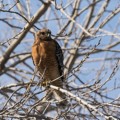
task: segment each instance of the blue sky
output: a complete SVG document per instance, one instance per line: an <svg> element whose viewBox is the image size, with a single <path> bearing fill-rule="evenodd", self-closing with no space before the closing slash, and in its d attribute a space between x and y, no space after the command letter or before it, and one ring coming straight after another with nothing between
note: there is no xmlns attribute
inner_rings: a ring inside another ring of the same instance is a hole
<svg viewBox="0 0 120 120"><path fill-rule="evenodd" d="M107 61L103 63L103 61L90 63L85 62L81 68L80 72L76 73L79 77L81 79L86 83L93 79L96 79L97 75L97 73L101 68L102 65L103 67L103 72L100 76L99 79L103 82L109 77L112 71L112 70L115 66L115 63L118 61L113 60L111 61ZM0 37L0 42L3 42L14 36L16 32L17 33L21 31L18 29L14 29L14 30L7 25L1 21L0 22L0 33L1 39ZM17 54L23 52L29 52L31 51L31 47L33 43L34 39L33 35L30 33L27 34L27 35L21 43L15 50L15 51ZM52 32L52 34L56 35L59 31L59 29L58 22L54 20L55 21L48 21L46 26L46 22L45 24L44 20L47 19L45 15L38 20L41 21L41 22L34 24L40 28L45 27L48 27ZM98 41L101 38L101 43L98 47L98 48L102 48L106 45L108 44L108 45L112 42L119 41L118 39L114 38L111 40L111 36L104 36L104 37L97 38L90 41L84 42L83 45L87 47L92 46L94 46ZM21 19L21 21L15 20L9 20L9 22L15 25L17 25L23 28L26 23L18 16L15 16L17 15L1 12L0 13L0 18L6 18L6 16L7 14L9 18L11 17L15 17L19 19ZM118 24L120 20L120 14L117 15L117 16L110 21L109 22L107 25L105 25L104 29L112 32L115 31L116 27ZM120 57L120 53L106 52L100 52L102 53L90 55L90 58L87 60L95 58L104 58L107 54L107 57L111 57L112 59L112 56ZM110 11L114 9L119 5L120 5L120 1L118 0L112 0L110 3L108 9L107 7L108 12L105 13L101 19L100 22L104 20L110 12ZM41 6L41 2L36 2L33 0L31 0L30 3L30 8L31 16L35 15L34 14L39 8ZM120 85L119 78L120 80L119 74L120 70L118 67L118 70L116 74L112 79L112 80L105 85L105 86L110 89L115 85L113 85L115 80L117 81L116 84L119 85ZM1 86L6 85L7 85L13 82L14 84L14 80L13 80L7 76L6 75L2 75L2 77L0 77L0 82ZM56 12L58 17L60 18L60 20L61 28L63 24L64 25L67 20L67 19L62 20L62 18L66 18L59 10ZM83 12L81 16L76 20L77 22L82 24L85 19L86 12ZM109 96L110 95L112 97L117 97L120 92L119 88L118 90L110 92ZM26 70L32 71L26 67L24 69L22 64L19 65L15 67ZM85 8L88 3L85 1L86 2L82 2L81 7L80 9ZM26 62L34 68L31 58L26 61ZM52 11L49 17L49 19L55 19L55 16ZM101 6L101 2L96 8L96 13L97 13ZM10 0L7 0L3 2L10 4L12 3L13 4ZM63 45L63 41L59 39L59 43L62 47ZM77 61L79 62L79 61L83 59L84 56L80 56ZM119 45L115 47L114 50L116 49L116 50L120 49L120 45ZM120 33L120 29L118 26L117 33ZM67 5L66 4L64 0L63 2L63 6ZM54 7L53 5L51 11L53 10L56 11ZM10 7L9 5L4 8L7 9ZM1 50L0 55L4 54L3 53ZM14 6L13 10L16 11L16 9ZM71 38L75 37L75 35L72 35ZM49 10L48 10L46 14L49 14ZM9 44L5 44L5 45L9 47ZM81 85L77 80L76 82L80 85ZM68 10L65 10L69 13L67 14L70 14ZM72 39L70 43L74 42ZM68 29L64 32L67 33ZM0 49L2 49L2 46L0 46ZM4 52L6 49L7 48L4 48ZM81 30L79 29L77 32L78 32ZM9 61L12 63L13 63L13 61ZM30 77L30 75L26 75L29 77ZM18 75L13 74L16 76ZM71 80L72 78L68 79ZM12 39L11 42L13 41ZM82 52L84 51L79 51Z"/></svg>

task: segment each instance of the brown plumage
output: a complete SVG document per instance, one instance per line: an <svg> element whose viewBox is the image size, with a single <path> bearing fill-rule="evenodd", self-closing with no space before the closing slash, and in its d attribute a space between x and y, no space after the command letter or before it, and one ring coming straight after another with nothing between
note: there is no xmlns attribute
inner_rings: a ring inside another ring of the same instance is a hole
<svg viewBox="0 0 120 120"><path fill-rule="evenodd" d="M34 43L32 47L32 55L33 61L36 67L39 72L40 76L44 77L43 78L43 83L42 81L41 85L44 86L49 83L50 84L54 85L61 88L63 87L63 60L63 56L61 48L57 42L51 38L51 31L47 29L41 29L43 30L39 30L35 35L35 39ZM57 90L52 90L50 87L47 91L47 94L50 94L43 100L48 100L52 97L54 96L55 99L61 103L64 103L62 102L65 97L65 95L59 91ZM62 77L60 77L61 75ZM58 78L60 79L57 79ZM55 80L56 79L58 80Z"/></svg>

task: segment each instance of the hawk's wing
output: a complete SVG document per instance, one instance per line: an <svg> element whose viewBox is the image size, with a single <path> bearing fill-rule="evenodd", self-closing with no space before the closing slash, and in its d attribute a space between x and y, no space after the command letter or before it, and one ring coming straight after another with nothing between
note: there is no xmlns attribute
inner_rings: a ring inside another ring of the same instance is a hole
<svg viewBox="0 0 120 120"><path fill-rule="evenodd" d="M62 50L59 44L55 41L56 47L56 52L55 50L56 54L56 58L58 63L59 73L60 71L60 76L63 75L64 66L63 61L63 55ZM63 81L63 76L61 77L62 79Z"/></svg>

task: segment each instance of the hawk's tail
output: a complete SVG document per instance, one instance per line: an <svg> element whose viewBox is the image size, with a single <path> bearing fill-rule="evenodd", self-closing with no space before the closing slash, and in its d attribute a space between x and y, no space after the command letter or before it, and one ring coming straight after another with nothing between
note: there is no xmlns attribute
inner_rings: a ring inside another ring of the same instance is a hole
<svg viewBox="0 0 120 120"><path fill-rule="evenodd" d="M60 108L65 108L67 105L68 101L66 99L66 95L63 93L61 91L50 88L47 90L47 93L45 97L43 98L42 102L46 102L52 99L55 99L57 102L57 106L62 107Z"/></svg>
<svg viewBox="0 0 120 120"><path fill-rule="evenodd" d="M67 104L67 102L65 94L57 90L54 90L53 93L54 98L55 98L58 102L57 106L58 105L61 107L65 108Z"/></svg>

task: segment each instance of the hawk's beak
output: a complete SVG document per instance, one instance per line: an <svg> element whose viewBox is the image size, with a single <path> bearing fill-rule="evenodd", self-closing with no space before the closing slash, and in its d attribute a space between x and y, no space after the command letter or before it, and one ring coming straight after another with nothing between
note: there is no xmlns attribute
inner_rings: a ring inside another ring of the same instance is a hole
<svg viewBox="0 0 120 120"><path fill-rule="evenodd" d="M47 36L50 37L50 33L48 33Z"/></svg>

